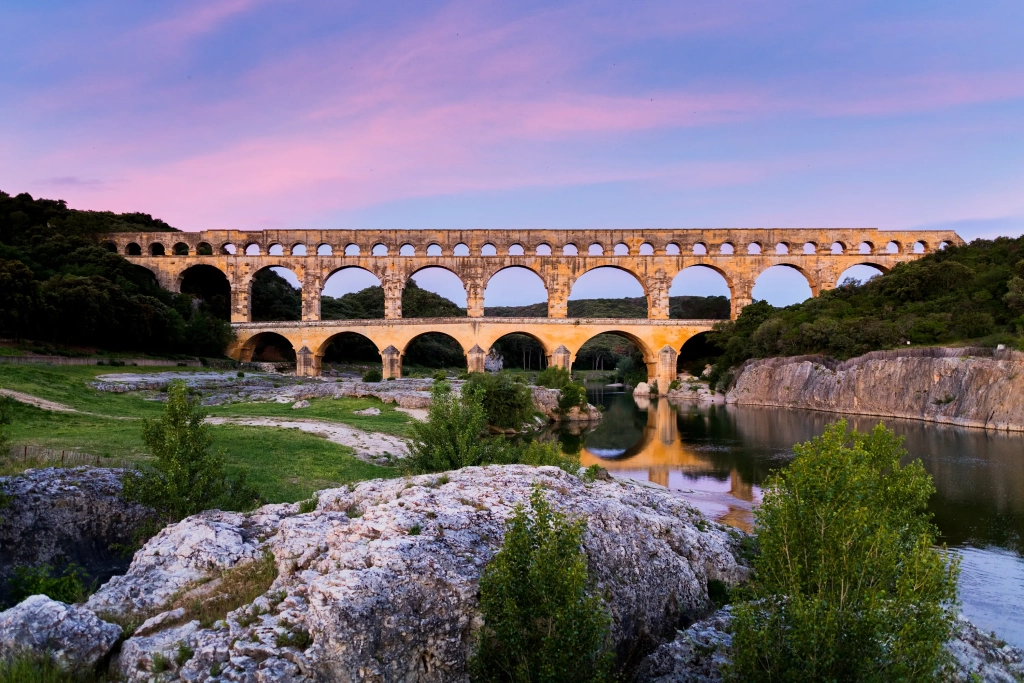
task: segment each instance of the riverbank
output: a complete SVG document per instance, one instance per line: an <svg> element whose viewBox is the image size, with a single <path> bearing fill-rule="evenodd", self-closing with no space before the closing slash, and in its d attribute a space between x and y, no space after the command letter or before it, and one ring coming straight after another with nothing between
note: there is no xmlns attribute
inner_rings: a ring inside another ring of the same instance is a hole
<svg viewBox="0 0 1024 683"><path fill-rule="evenodd" d="M969 355L974 351L962 349L925 348L871 353L841 363L821 356L804 356L750 361L743 366L726 395L726 402L732 404L793 408L845 414L918 420L967 427L1019 432L1024 429L1024 352L998 351L991 356Z"/></svg>

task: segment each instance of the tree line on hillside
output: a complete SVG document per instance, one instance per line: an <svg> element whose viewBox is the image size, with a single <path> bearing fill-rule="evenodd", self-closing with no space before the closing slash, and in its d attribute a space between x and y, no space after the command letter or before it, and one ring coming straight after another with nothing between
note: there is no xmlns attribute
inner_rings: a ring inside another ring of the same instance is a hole
<svg viewBox="0 0 1024 683"><path fill-rule="evenodd" d="M190 353L220 356L231 335L230 326L193 294L174 294L161 288L152 273L99 246L97 233L112 231L174 231L168 224L145 213L120 213L71 210L63 200L34 199L27 193L12 196L0 190L0 335L73 345L163 353Z"/></svg>
<svg viewBox="0 0 1024 683"><path fill-rule="evenodd" d="M1024 328L1024 237L977 240L962 246L952 246L909 263L899 264L889 272L862 283L849 280L815 298L784 308L775 308L761 300L744 308L737 320L719 323L708 338L721 352L711 377L717 382L728 378L730 370L748 359L818 353L842 359L872 351L915 344L922 345L972 343L987 346L1002 344L1019 346Z"/></svg>

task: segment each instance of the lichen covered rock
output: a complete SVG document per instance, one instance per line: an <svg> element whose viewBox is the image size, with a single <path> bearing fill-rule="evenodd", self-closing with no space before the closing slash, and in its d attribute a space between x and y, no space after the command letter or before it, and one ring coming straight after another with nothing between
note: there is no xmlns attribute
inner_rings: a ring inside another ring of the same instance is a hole
<svg viewBox="0 0 1024 683"><path fill-rule="evenodd" d="M0 613L0 656L7 656L23 651L38 653L48 652L59 663L70 669L88 669L94 667L108 655L122 633L121 627L101 620L90 610L58 602L42 595L35 595L28 598L12 608Z"/></svg>
<svg viewBox="0 0 1024 683"><path fill-rule="evenodd" d="M155 653L166 653L180 641L191 655L183 664L172 663L163 676L168 680L208 680L467 681L465 666L479 628L478 585L481 572L501 544L506 522L517 506L527 504L533 486L541 486L553 507L588 520L584 544L591 570L613 616L612 634L621 659L654 648L682 621L708 609L707 580L735 583L746 577L748 570L734 559L740 534L707 522L698 512L660 487L620 481L585 482L556 468L513 465L476 468L399 480L376 480L353 487L321 491L315 511L298 515L298 505L267 506L252 514L204 513L166 529L137 554L127 575L104 586L90 601L90 606L121 614L145 612L148 617L169 607L172 597L188 585L215 578L223 569L250 561L266 550L272 553L280 575L265 595L229 613L212 628L194 628L166 619L168 635L157 629L126 641L120 670L131 681L146 680Z"/></svg>

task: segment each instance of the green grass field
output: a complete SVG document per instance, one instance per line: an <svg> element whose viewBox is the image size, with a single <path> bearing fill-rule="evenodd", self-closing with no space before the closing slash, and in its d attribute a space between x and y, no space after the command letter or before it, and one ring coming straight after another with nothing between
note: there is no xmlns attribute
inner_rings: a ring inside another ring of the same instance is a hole
<svg viewBox="0 0 1024 683"><path fill-rule="evenodd" d="M142 439L142 417L157 418L164 405L132 394L116 394L96 391L86 384L98 375L118 371L110 368L86 366L24 366L0 365L0 387L62 403L93 414L48 412L22 403L14 405L13 420L7 431L12 444L71 450L99 456L143 463L150 458ZM269 502L288 502L308 498L315 490L361 480L397 476L397 470L373 465L353 457L351 449L301 431L281 428L222 425L210 427L215 449L223 452L229 474L247 468L250 478ZM239 404L210 409L210 415L303 418L339 422L368 430L406 436L410 429L411 417L373 399L316 399L307 410L294 410L287 404ZM373 406L383 411L379 416L356 417L351 411ZM169 368L130 368L131 372L161 372ZM8 472L16 470L13 462Z"/></svg>

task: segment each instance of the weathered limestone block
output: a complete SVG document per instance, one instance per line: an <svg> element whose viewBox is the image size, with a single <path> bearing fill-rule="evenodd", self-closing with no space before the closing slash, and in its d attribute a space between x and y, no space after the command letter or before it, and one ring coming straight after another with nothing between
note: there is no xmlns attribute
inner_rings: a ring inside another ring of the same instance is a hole
<svg viewBox="0 0 1024 683"><path fill-rule="evenodd" d="M44 595L34 595L0 614L0 658L25 650L36 653L48 651L56 661L72 669L88 669L96 666L98 662L108 655L122 633L121 627L101 620L90 610L52 600Z"/></svg>

